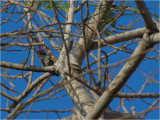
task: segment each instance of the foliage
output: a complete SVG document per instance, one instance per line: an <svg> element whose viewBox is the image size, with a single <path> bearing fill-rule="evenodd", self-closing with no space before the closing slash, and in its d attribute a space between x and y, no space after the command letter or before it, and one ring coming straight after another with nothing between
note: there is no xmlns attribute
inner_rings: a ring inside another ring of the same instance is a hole
<svg viewBox="0 0 160 120"><path fill-rule="evenodd" d="M58 9L61 9L65 11L66 12L68 12L69 8L68 3L63 1L60 1L56 0L58 1L54 0L55 4ZM44 1L38 2L40 1L35 1L35 4L39 5L39 3L42 8L43 9L45 10L46 8L49 12L50 9L52 9L52 1L51 0L49 1ZM26 1L26 4L29 5L29 3L30 2Z"/></svg>

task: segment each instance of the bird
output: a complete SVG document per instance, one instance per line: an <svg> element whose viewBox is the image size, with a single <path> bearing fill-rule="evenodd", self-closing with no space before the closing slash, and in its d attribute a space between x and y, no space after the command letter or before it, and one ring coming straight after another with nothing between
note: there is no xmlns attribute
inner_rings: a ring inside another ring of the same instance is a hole
<svg viewBox="0 0 160 120"><path fill-rule="evenodd" d="M46 66L50 66L54 65L54 63L50 56L46 54L46 53L43 49L39 49L37 52L37 56L39 57L40 61L44 68ZM58 76L58 73L53 72L54 75Z"/></svg>
<svg viewBox="0 0 160 120"><path fill-rule="evenodd" d="M48 66L52 66L54 63L50 56L46 54L44 50L43 49L39 49L37 53L38 58L39 56L40 61L43 66L43 67Z"/></svg>

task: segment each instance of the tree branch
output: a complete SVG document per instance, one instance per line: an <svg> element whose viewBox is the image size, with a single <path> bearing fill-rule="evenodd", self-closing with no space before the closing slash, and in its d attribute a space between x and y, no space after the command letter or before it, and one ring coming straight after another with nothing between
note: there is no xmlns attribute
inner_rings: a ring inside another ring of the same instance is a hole
<svg viewBox="0 0 160 120"><path fill-rule="evenodd" d="M14 102L18 101L17 100L16 98L12 97L9 95L1 91L0 90L0 94Z"/></svg>
<svg viewBox="0 0 160 120"><path fill-rule="evenodd" d="M114 97L123 98L159 98L160 96L160 94L158 93L119 93Z"/></svg>
<svg viewBox="0 0 160 120"><path fill-rule="evenodd" d="M140 0L135 0L135 1L140 12L143 18L144 24L145 22L146 32L147 34L151 34L155 32L158 32L157 26L156 25L152 18L150 13L146 7L144 1L143 0L139 1Z"/></svg>
<svg viewBox="0 0 160 120"><path fill-rule="evenodd" d="M101 39L101 47L107 46L105 45L107 44L114 44L122 42L133 39L138 38L142 38L144 33L145 33L145 28L141 28L131 31L129 31L115 35L107 37L108 38ZM98 47L97 48L98 44L98 41L94 41L93 45L92 46L91 50L97 49Z"/></svg>
<svg viewBox="0 0 160 120"><path fill-rule="evenodd" d="M12 69L21 70L27 71L42 72L55 72L57 75L59 72L59 71L57 67L55 65L51 66L43 67L35 66L27 65L19 64L8 62L0 61L0 67L3 67Z"/></svg>
<svg viewBox="0 0 160 120"><path fill-rule="evenodd" d="M154 45L148 38L147 39L145 35L143 36L143 40L141 41L136 49L130 58L123 67L120 71L107 88L104 92L100 98L96 103L91 113L88 114L86 118L89 119L98 119L103 112L113 99L117 93L123 86L127 81L129 78L133 73L144 58L147 53Z"/></svg>
<svg viewBox="0 0 160 120"><path fill-rule="evenodd" d="M1 46L17 46L26 47L35 46L39 46L43 44L39 43L30 43L26 44L20 43L0 43Z"/></svg>
<svg viewBox="0 0 160 120"><path fill-rule="evenodd" d="M50 73L48 73L48 72L44 74L38 78L33 82L32 82L28 88L21 94L17 97L16 102L11 105L10 104L10 108L14 108L15 106L18 107L16 105L27 96L28 96L28 95L37 85L38 87L38 83L39 84L44 80L54 74Z"/></svg>

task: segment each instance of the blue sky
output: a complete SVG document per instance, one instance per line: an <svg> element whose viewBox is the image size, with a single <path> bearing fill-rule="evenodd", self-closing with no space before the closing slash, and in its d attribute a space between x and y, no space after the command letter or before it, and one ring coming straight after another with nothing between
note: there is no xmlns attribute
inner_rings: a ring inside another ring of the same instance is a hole
<svg viewBox="0 0 160 120"><path fill-rule="evenodd" d="M51 99L34 103L32 107L33 109L31 110L40 110L44 109L51 110L65 110L73 108L73 104L69 96L67 94L65 97L57 99ZM13 51L1 51L1 61L11 62L16 63L22 63L27 57L29 52L28 48L24 47L16 47L18 46L9 48L9 50L15 50ZM127 85L133 88L137 93L141 87L144 83L146 79L146 77L137 69L127 82ZM155 60L145 60L140 64L139 68L147 75L152 71L150 70L155 69L153 73L154 74L159 68L159 61L155 62ZM139 99L138 99L134 101L129 101L125 100L125 104L130 112L132 106L136 106L136 112L139 112L145 110L150 106L148 105L147 105ZM24 24L23 22L24 21L16 23L11 21L7 24L2 24L1 27L1 33L12 32L10 31L16 30L20 30ZM42 112L40 113L30 113L28 117L28 119L44 119L48 116L50 118L58 118L56 114L51 112L51 113ZM131 55L125 53L121 51L120 51L116 53L116 54L109 57L109 64L116 63L116 62L129 57ZM24 91L27 84L27 82L23 79L15 79L11 82L14 83L16 86L15 90L20 91ZM146 86L143 92L146 93L150 92L151 93L157 93L159 92L159 88L158 84L156 84L152 82L152 83ZM121 18L120 18L118 22L120 24L126 25L132 20L136 17L135 16L129 17L131 16L125 16ZM156 110L146 115L145 119L155 119L159 117L158 112L158 110ZM111 109L115 111L116 111L120 102L121 101L117 98L116 97L110 105ZM146 1L146 5L149 9L149 11L153 13L154 11L154 7L157 14L159 12L157 7L155 8L154 4L150 2ZM2 96L1 97L1 108L6 108L6 100L7 99ZM21 74L21 71L15 70L10 70L9 75ZM72 112L68 112L64 113L57 113L62 117L66 117L72 114ZM105 47L102 49L108 53L114 50L113 48L109 47ZM41 66L40 62L36 54L35 56L35 65L37 66ZM44 73L38 73L34 72L33 79L34 80L38 78L39 76L43 74ZM63 95L67 93L66 92L65 90L53 96L54 97L58 97ZM114 78L118 72L121 68L122 67L116 67L115 72L112 76L112 78ZM27 113L23 113L18 116L17 119L24 119ZM159 54L156 52L150 52L146 55L149 56L156 56ZM141 19L138 23L138 28L144 27L144 24ZM52 85L48 82L44 87L42 90L48 89ZM134 92L125 86L123 90L128 93ZM156 99L144 99L144 101L146 101L152 104ZM47 14L48 14L53 17L53 13L52 11L42 10ZM4 119L8 113L2 111L1 115L2 119ZM10 19L18 19L21 17L18 15L14 16L13 14ZM130 46L133 51L139 43L136 43ZM82 20L77 17L81 14L77 12L76 17L77 22L82 22L80 21ZM16 42L25 42L28 40L24 39L17 39ZM0 18L5 18L9 15L2 13ZM59 56L59 52L57 51L52 51L54 55ZM64 17L59 16L59 18L61 22L65 22L63 18ZM1 78L1 82L3 83L7 81L9 81L3 78ZM54 78L58 80L59 82L62 78L54 76ZM157 80L159 79L159 75L155 75L154 79ZM93 13L95 9L92 7L89 11ZM34 19L39 19L38 15L36 13ZM47 45L51 46L47 40L46 38L45 41ZM90 61L94 61L94 60L90 55L89 59ZM86 63L84 59L82 66L82 67L86 65ZM33 93L27 97L24 101L31 97ZM31 106L27 106L24 110L28 110ZM93 68L97 67L97 63L91 67L92 68ZM30 62L30 56L27 63L29 66ZM72 30L73 34L75 32L75 28L73 28ZM8 95L13 95L9 92L11 91L7 91ZM122 43L118 44L116 44L117 47L121 45ZM97 51L93 51L97 56ZM2 74L4 73L1 67L1 70ZM27 71L24 71L23 74L27 73ZM23 49L25 51L17 51ZM57 83L52 80L51 81L56 84ZM121 112L125 112L121 109L120 110ZM12 86L8 85L6 86L10 87ZM3 89L1 86L1 90L3 91ZM9 106L11 103L13 102L9 102ZM157 2L155 1L158 5L158 0ZM55 48L50 47L53 49ZM18 94L14 94L17 95L18 97ZM10 38L7 39L10 40Z"/></svg>

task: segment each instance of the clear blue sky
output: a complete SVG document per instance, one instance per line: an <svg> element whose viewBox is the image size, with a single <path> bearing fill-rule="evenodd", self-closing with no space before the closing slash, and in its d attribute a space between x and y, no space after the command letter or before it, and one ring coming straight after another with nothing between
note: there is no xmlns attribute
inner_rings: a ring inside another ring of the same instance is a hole
<svg viewBox="0 0 160 120"><path fill-rule="evenodd" d="M65 96L65 97L57 99L51 99L34 103L32 107L33 109L31 110L40 110L44 109L49 110L63 110L70 109L73 107L73 103L68 95ZM18 46L9 48L9 50L15 50L13 51L1 51L1 61L11 62L16 63L22 63L27 57L29 52L28 48L23 47L16 47ZM127 85L133 88L137 93L144 83L146 79L146 77L137 69L133 75L131 77L127 83ZM144 73L148 75L151 71L151 70L155 68L155 72L156 70L157 72L159 64L158 61L154 63L154 60L146 60L141 63L139 67ZM138 99L134 101L129 101L125 100L125 104L130 113L131 106L135 106L136 108L136 112L139 112L145 110L150 106L148 105L147 105L139 99ZM14 23L10 21L8 24L3 24L1 27L1 33L12 32L10 31L16 30L20 30L24 24L23 22ZM118 52L114 55L112 55L109 59L109 64L116 63L116 62L125 58L127 58L131 55L123 52ZM16 86L15 90L22 91L24 91L27 84L25 80L23 79L14 79L13 82ZM143 92L146 93L157 93L159 92L159 88L158 84L152 83L146 87L145 88ZM42 112L40 113L30 113L28 117L28 119L44 119L48 116L46 112ZM135 16L129 17L131 16L127 16L120 18L120 19L118 23L121 24L126 25L132 20L136 17ZM155 119L159 117L158 113L158 109L148 114L145 118L146 119ZM116 111L120 101L117 97L116 97L110 105L111 109L115 111ZM151 2L145 2L150 12L154 13L154 4ZM1 108L6 108L6 100L7 99L2 96L1 97ZM9 75L21 74L21 71L14 70L10 70ZM61 117L65 117L70 115L73 113L71 112L66 112L64 113L58 113ZM36 54L35 56L35 65L37 66L41 66L40 62ZM38 73L34 72L33 80L34 80L44 73ZM52 113L48 113L49 118L58 118L56 114L51 112ZM23 113L18 116L17 119L24 119L27 113ZM113 49L108 47L106 47L102 49L104 50L108 53L112 51L113 51ZM148 52L150 53L146 55L148 56L154 56L159 54L156 52ZM66 92L65 90L52 97L57 97L65 94ZM142 99L152 104L155 100L156 99ZM19 14L15 16L14 15L9 19L16 19L16 20L20 18ZM7 112L2 112L1 115L2 119L6 118ZM47 89L51 86L49 82L44 86L43 90ZM125 87L124 91L128 93L132 93L132 91L126 87ZM53 11L49 12L46 10L43 11L51 16L53 16ZM140 20L138 29L139 28L144 26L142 20ZM20 42L25 42L28 40L24 39L18 39L15 41ZM134 50L137 45L137 42L130 47ZM2 13L1 18L7 17L9 15ZM9 80L2 78L1 77L1 82L3 83ZM56 51L52 51L58 58L59 54L57 51ZM157 80L160 79L158 75L153 79ZM91 7L90 12L92 12L93 13L95 9ZM54 76L59 82L61 79L60 77L56 77ZM59 20L65 22L63 18L61 16ZM27 106L24 110L28 110L31 106ZM50 46L48 41L45 38L45 42ZM155 11L156 11L158 16L158 8L156 7ZM37 13L34 18L39 19ZM90 56L90 61L94 61L95 60L91 57ZM30 56L27 64L29 65L30 63ZM85 61L85 59L82 66L86 66ZM30 94L24 101L28 99L28 98L32 96ZM116 72L117 72L121 69L117 67ZM77 23L81 21L81 19L77 19ZM78 12L76 16L77 18L80 14ZM97 66L96 64L91 67L94 68ZM119 46L122 44L117 44L114 46ZM10 91L7 91L8 94L11 95ZM17 50L22 50L23 48L25 51L19 51ZM27 73L27 71L24 71L23 74ZM73 32L74 34L75 30L73 27ZM125 112L121 109L120 110L121 112ZM94 51L95 54L98 51ZM117 74L113 74L113 78L115 75ZM3 91L3 89L1 86L1 90ZM9 102L9 106L11 103L13 102ZM155 1L158 5L158 0L157 2ZM12 86L7 85L10 87ZM17 95L18 97L18 94L14 94ZM2 67L1 70L2 72Z"/></svg>

